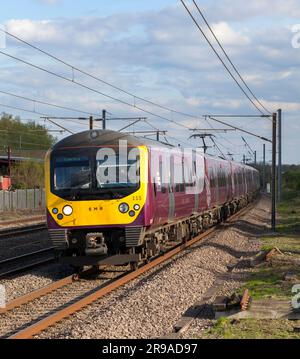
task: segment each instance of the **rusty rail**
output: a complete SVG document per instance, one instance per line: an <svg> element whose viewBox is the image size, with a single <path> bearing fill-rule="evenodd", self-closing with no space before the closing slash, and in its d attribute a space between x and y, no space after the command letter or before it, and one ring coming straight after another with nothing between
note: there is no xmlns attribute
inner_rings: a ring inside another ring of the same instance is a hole
<svg viewBox="0 0 300 359"><path fill-rule="evenodd" d="M29 293L19 297L13 300L6 305L5 308L0 308L0 314L4 314L10 311L23 305L31 302L36 299L38 299L57 290L73 283L74 282L86 277L95 273L94 267L78 274L73 274L62 279L56 281L48 285Z"/></svg>
<svg viewBox="0 0 300 359"><path fill-rule="evenodd" d="M246 311L248 309L250 301L250 294L248 289L245 289L245 290L242 297L240 304L241 309L242 311Z"/></svg>
<svg viewBox="0 0 300 359"><path fill-rule="evenodd" d="M16 308L33 301L34 300L38 298L40 298L50 293L54 292L54 291L72 283L74 280L74 276L72 275L55 282L40 289L34 291L18 298L8 303L5 308L0 309L0 314L4 314Z"/></svg>

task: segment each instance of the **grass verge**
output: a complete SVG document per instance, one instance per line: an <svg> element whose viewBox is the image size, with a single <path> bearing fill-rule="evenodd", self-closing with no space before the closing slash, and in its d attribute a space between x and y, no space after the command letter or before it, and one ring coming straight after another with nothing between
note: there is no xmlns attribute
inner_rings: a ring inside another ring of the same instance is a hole
<svg viewBox="0 0 300 359"><path fill-rule="evenodd" d="M300 260L300 194L299 190L293 190L285 189L283 196L282 201L278 207L279 220L278 229L278 236L269 236L261 238L262 250L268 251L276 247L285 254L276 256L270 266L258 268L252 273L249 276L243 287L239 289L238 294L243 293L244 289L248 287L253 300L266 298L291 300L292 296L292 288L296 283L300 284L300 266L294 260ZM226 318L220 318L210 329L203 333L202 337L206 338L227 339L300 339L300 333L294 333L294 327L295 323L285 319L277 320L244 319L234 320ZM286 274L293 274L293 281L286 280Z"/></svg>

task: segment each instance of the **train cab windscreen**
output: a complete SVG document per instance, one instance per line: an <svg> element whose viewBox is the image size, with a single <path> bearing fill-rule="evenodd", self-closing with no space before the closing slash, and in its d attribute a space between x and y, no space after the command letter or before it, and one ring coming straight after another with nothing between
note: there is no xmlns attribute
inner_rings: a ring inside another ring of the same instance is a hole
<svg viewBox="0 0 300 359"><path fill-rule="evenodd" d="M112 150L96 149L81 149L78 151L58 151L58 153L53 152L51 163L51 189L53 193L68 200L82 200L105 199L122 198L136 192L140 186L140 160L137 148L133 154L133 150L122 156Z"/></svg>

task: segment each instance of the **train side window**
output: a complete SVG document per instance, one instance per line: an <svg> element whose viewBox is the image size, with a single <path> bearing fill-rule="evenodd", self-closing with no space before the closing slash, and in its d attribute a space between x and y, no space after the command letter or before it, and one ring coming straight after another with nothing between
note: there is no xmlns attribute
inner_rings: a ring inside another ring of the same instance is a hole
<svg viewBox="0 0 300 359"><path fill-rule="evenodd" d="M178 157L176 162L173 156L172 166L173 170L173 180L172 182L174 186L175 190L175 192L179 193L185 191L184 174L184 167L183 160L180 160L180 163Z"/></svg>

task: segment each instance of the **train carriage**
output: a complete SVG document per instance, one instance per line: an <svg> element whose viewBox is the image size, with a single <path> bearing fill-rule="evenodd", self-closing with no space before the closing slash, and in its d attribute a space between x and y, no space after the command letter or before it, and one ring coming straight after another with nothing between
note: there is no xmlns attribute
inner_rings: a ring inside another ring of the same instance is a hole
<svg viewBox="0 0 300 359"><path fill-rule="evenodd" d="M113 131L99 131L93 130L74 135L62 140L49 151L46 157L46 182L47 220L50 236L62 262L81 267L88 265L123 265L129 263L133 266L148 260L166 250L172 245L185 241L218 222L224 220L250 201L259 190L259 174L255 169L236 163L205 155L199 151L190 149L186 151L161 143Z"/></svg>

